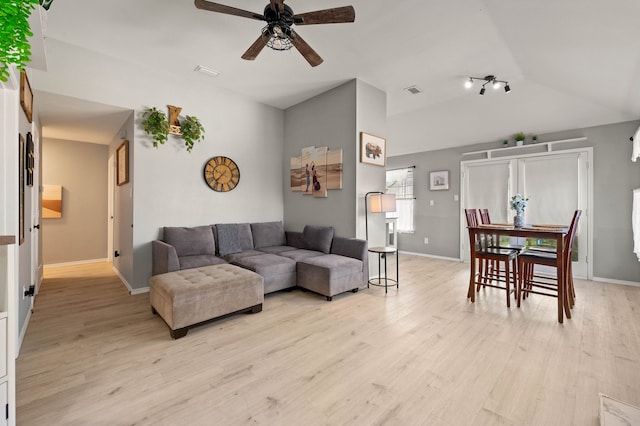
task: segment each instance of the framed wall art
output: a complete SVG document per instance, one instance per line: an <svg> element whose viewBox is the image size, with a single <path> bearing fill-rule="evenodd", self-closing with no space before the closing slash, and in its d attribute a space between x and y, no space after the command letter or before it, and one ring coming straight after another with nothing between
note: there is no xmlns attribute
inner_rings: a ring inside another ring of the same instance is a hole
<svg viewBox="0 0 640 426"><path fill-rule="evenodd" d="M62 186L58 185L43 185L42 202L42 218L62 218Z"/></svg>
<svg viewBox="0 0 640 426"><path fill-rule="evenodd" d="M33 138L31 132L28 131L26 141L26 156L25 160L26 174L26 186L33 186L34 173L35 163L35 158L34 145Z"/></svg>
<svg viewBox="0 0 640 426"><path fill-rule="evenodd" d="M362 163L375 165L384 167L386 164L386 139L365 132L361 132L361 155L360 160Z"/></svg>
<svg viewBox="0 0 640 426"><path fill-rule="evenodd" d="M33 101L33 94L26 72L22 70L21 74L20 93L20 103L25 114L29 122L32 123Z"/></svg>
<svg viewBox="0 0 640 426"><path fill-rule="evenodd" d="M117 148L116 155L116 184L119 186L123 185L129 182L129 140L124 140L121 145Z"/></svg>
<svg viewBox="0 0 640 426"><path fill-rule="evenodd" d="M430 173L430 190L434 191L439 190L449 190L449 171L435 171Z"/></svg>
<svg viewBox="0 0 640 426"><path fill-rule="evenodd" d="M19 245L23 244L25 235L25 163L25 142L24 138L20 133L19 138L19 181L18 179L19 188Z"/></svg>

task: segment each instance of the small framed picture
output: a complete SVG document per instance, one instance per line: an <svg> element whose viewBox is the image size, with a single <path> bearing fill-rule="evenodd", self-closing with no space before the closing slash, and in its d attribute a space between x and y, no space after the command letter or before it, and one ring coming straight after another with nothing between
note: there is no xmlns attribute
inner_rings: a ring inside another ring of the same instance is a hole
<svg viewBox="0 0 640 426"><path fill-rule="evenodd" d="M33 101L33 94L26 72L22 70L21 74L20 95L20 101L23 111L24 111L29 123L32 123Z"/></svg>
<svg viewBox="0 0 640 426"><path fill-rule="evenodd" d="M434 191L439 190L449 190L449 171L435 171L430 173L430 190Z"/></svg>
<svg viewBox="0 0 640 426"><path fill-rule="evenodd" d="M360 160L362 163L375 165L384 167L386 164L386 139L370 134L361 131L361 156Z"/></svg>
<svg viewBox="0 0 640 426"><path fill-rule="evenodd" d="M129 182L129 156L128 151L129 145L129 141L125 140L117 149L116 154L116 184L119 186L123 185Z"/></svg>

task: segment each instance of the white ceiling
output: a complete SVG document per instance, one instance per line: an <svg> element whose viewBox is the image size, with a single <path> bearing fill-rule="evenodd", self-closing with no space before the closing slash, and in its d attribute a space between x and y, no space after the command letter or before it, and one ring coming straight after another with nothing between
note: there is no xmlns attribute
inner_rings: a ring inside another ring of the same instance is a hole
<svg viewBox="0 0 640 426"><path fill-rule="evenodd" d="M324 63L312 69L297 51L277 52L265 48L255 61L243 61L240 56L258 36L263 22L196 9L191 0L57 0L47 14L46 37L161 70L171 77L192 78L196 65L203 65L221 72L216 79L202 76L202 84L226 88L269 105L284 109L356 77L386 92L388 117L396 123L426 117L435 123L460 111L456 121L473 123L474 143L496 136L495 123L471 119L479 111L484 118L493 114L500 123L522 122L522 109L506 103L504 96L512 97L528 111L530 126L538 133L640 118L640 0L507 0L467 0L445 1L404 0L388 1L362 0L287 0L287 4L298 13L352 4L356 11L356 23L295 27L300 34L324 59ZM54 129L71 128L77 113L85 112L82 107L66 109L62 104L39 97L44 136ZM468 75L480 77L490 74L510 82L512 93L490 89L480 98L478 85L467 91L462 84ZM261 13L268 0L219 0L222 4ZM406 142L396 141L396 154L425 149L408 137ZM402 89L416 84L425 92L412 96ZM553 106L561 106L566 110L545 115ZM106 111L119 118L118 111Z"/></svg>

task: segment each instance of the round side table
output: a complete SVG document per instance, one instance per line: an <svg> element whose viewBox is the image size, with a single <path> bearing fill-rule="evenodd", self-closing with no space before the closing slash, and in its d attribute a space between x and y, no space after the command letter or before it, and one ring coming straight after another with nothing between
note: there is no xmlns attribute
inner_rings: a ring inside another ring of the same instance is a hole
<svg viewBox="0 0 640 426"><path fill-rule="evenodd" d="M369 278L367 286L372 285L386 288L385 289L385 293L387 293L389 287L394 287L399 288L399 261L397 248L387 246L385 247L372 247L368 249L369 252L378 254L378 278ZM395 279L388 277L387 270L387 255L396 255L396 275ZM384 259L384 276L382 276L381 269L381 260Z"/></svg>

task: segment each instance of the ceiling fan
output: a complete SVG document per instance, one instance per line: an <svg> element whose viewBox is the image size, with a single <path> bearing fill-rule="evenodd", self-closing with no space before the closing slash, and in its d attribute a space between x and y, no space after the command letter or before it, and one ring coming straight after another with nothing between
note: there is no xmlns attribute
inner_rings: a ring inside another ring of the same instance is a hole
<svg viewBox="0 0 640 426"><path fill-rule="evenodd" d="M346 6L321 10L299 14L295 14L289 6L284 4L284 0L271 0L264 10L263 14L255 13L229 6L204 0L195 0L195 6L199 9L233 15L267 22L259 37L241 57L246 60L255 60L264 47L268 46L275 50L286 50L295 47L309 63L313 68L324 61L304 40L298 33L293 30L292 25L306 25L336 23L347 23L355 21L355 11L353 6Z"/></svg>

